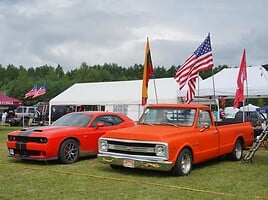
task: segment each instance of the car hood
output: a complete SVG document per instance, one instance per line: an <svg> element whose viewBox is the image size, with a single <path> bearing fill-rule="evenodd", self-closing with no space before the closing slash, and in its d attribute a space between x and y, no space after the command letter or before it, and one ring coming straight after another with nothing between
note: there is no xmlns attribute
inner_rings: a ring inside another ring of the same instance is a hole
<svg viewBox="0 0 268 200"><path fill-rule="evenodd" d="M166 138L170 138L170 137L179 135L183 134L187 134L187 132L191 132L193 129L193 127L177 127L169 125L136 125L136 126L128 128L121 129L109 131L105 133L102 137L109 138L137 140L156 141L166 141Z"/></svg>
<svg viewBox="0 0 268 200"><path fill-rule="evenodd" d="M44 136L44 137L57 134L59 133L66 132L76 131L81 128L83 128L83 127L65 126L41 126L43 127L38 127L24 128L22 129L11 133L12 135L27 136L31 135L32 136Z"/></svg>

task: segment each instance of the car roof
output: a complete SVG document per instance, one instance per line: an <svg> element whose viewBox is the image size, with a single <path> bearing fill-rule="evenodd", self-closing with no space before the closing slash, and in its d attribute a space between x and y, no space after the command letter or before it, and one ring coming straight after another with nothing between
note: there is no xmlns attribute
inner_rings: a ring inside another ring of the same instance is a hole
<svg viewBox="0 0 268 200"><path fill-rule="evenodd" d="M194 108L205 109L209 109L209 106L204 105L200 104L150 104L146 107L150 107L165 108Z"/></svg>
<svg viewBox="0 0 268 200"><path fill-rule="evenodd" d="M80 112L76 112L66 113L68 114L79 113L83 113L87 115L92 115L96 116L105 115L115 115L127 118L130 118L125 115L121 113L106 111L82 111Z"/></svg>

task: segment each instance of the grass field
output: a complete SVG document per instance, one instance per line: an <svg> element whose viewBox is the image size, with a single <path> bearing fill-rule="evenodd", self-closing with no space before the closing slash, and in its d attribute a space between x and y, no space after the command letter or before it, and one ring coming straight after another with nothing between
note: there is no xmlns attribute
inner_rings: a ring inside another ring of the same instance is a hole
<svg viewBox="0 0 268 200"><path fill-rule="evenodd" d="M7 149L5 144L7 133L11 132L14 127L0 127L0 200L16 200L61 199L67 200L94 199L138 199L142 200L159 199L181 199L189 200L196 199L201 200L218 199L223 200L236 199L268 199L268 151L263 147L256 153L253 159L253 164L249 163L234 162L230 161L223 157L207 162L195 165L190 175L185 177L175 177L168 173L164 172L149 171L132 169L125 169L115 170L106 165L99 163L95 157L81 159L76 163L69 165L64 165L53 162L24 161L8 157Z"/></svg>

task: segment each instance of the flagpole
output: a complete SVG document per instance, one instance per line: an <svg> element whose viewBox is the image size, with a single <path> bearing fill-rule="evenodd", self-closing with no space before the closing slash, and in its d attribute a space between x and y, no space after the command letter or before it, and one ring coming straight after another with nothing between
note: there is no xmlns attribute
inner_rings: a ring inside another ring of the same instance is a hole
<svg viewBox="0 0 268 200"><path fill-rule="evenodd" d="M197 95L197 103L199 104L200 103L199 98L199 91L200 87L199 86L200 82L199 77L199 71L198 74L198 78L197 76L198 82Z"/></svg>
<svg viewBox="0 0 268 200"><path fill-rule="evenodd" d="M211 68L212 76L213 90L213 98L217 108L218 113L217 111L217 120L220 119L219 106L219 100L218 99L216 100L215 84L214 74L213 67Z"/></svg>
<svg viewBox="0 0 268 200"><path fill-rule="evenodd" d="M246 82L246 94L247 92L245 101L243 101L243 105L244 103L245 102L249 104L248 99L248 85L247 76L245 80ZM245 71L247 71L247 70L246 67L247 69L246 62L246 57L245 52L246 54L245 50L246 51L244 47L244 52L243 53L245 57ZM245 120L245 110L243 113L243 123ZM248 107L248 112L249 110L249 105ZM245 106L244 104L243 107ZM244 87L244 85L242 86ZM242 89L244 90L244 88Z"/></svg>
<svg viewBox="0 0 268 200"><path fill-rule="evenodd" d="M154 88L155 92L156 102L158 105L158 97L156 88L155 77L153 75Z"/></svg>

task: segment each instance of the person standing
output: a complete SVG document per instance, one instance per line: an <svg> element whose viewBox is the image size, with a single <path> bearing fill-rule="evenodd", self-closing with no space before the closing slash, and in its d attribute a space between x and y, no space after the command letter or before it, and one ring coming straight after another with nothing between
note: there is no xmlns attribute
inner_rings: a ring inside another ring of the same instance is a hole
<svg viewBox="0 0 268 200"><path fill-rule="evenodd" d="M2 120L1 118L2 122L2 126L4 126L6 121L7 114L6 110L3 114L2 112Z"/></svg>

